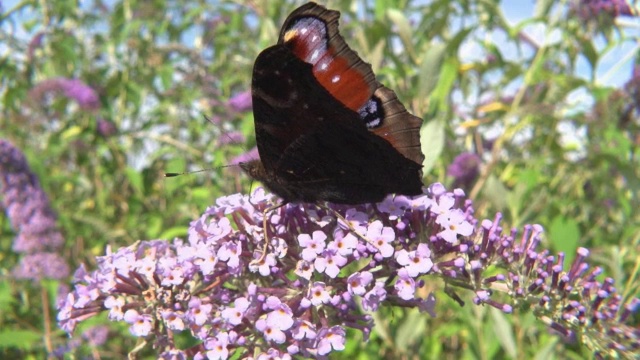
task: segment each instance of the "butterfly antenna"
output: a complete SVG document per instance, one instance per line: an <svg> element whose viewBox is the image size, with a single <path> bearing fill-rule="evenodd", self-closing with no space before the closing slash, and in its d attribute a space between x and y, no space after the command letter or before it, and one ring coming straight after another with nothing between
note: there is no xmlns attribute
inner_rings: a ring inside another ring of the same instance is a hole
<svg viewBox="0 0 640 360"><path fill-rule="evenodd" d="M228 132L221 128L220 124L215 122L215 121L204 113L201 113L202 117L207 121L214 126L218 127L224 136L228 139L230 144L234 143L234 139L230 136Z"/></svg>
<svg viewBox="0 0 640 360"><path fill-rule="evenodd" d="M165 177L175 177L183 175L188 175L197 173L210 171L228 167L237 166L239 166L236 164L230 164L228 165L224 165L216 167L197 170L192 171L178 172L169 172L164 174Z"/></svg>
<svg viewBox="0 0 640 360"><path fill-rule="evenodd" d="M202 113L202 115L204 118L206 120L212 124L215 125L217 125L213 120L206 115L207 114Z"/></svg>

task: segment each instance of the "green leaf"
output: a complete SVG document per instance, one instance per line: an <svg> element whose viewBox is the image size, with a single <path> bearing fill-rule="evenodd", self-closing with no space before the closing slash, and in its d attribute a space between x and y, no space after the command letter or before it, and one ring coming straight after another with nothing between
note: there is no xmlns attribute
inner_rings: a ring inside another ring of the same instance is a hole
<svg viewBox="0 0 640 360"><path fill-rule="evenodd" d="M493 328L497 339L500 343L503 349L508 357L513 359L518 358L518 353L517 349L516 342L513 335L514 334L514 330L512 326L506 318L505 314L501 311L495 308L491 307L490 310L490 314L493 320Z"/></svg>
<svg viewBox="0 0 640 360"><path fill-rule="evenodd" d="M194 190L193 188L191 193L194 199L199 200L204 200L202 201L210 200L212 195L211 193L211 189L207 188L195 188Z"/></svg>
<svg viewBox="0 0 640 360"><path fill-rule="evenodd" d="M143 178L141 173L130 167L127 167L125 171L128 179L130 183L133 187L137 194L144 194L144 191Z"/></svg>
<svg viewBox="0 0 640 360"><path fill-rule="evenodd" d="M0 332L0 348L6 348L11 347L26 350L30 349L34 346L31 345L38 343L38 341L42 339L42 334L37 332L25 330L18 330L15 328Z"/></svg>
<svg viewBox="0 0 640 360"><path fill-rule="evenodd" d="M127 96L129 101L135 105L137 107L141 105L142 99L142 88L133 82L130 81L125 84L125 87L127 91Z"/></svg>
<svg viewBox="0 0 640 360"><path fill-rule="evenodd" d="M163 88L166 90L171 88L171 87L174 82L174 66L171 64L163 64L159 69L159 73Z"/></svg>
<svg viewBox="0 0 640 360"><path fill-rule="evenodd" d="M508 200L510 192L499 179L494 174L489 175L485 184L483 188L483 196L488 199L493 205L498 210L502 211L508 207Z"/></svg>
<svg viewBox="0 0 640 360"><path fill-rule="evenodd" d="M425 98L429 95L436 86L440 77L440 71L445 54L447 48L445 44L433 44L428 49L423 56L419 74L418 87L418 97Z"/></svg>
<svg viewBox="0 0 640 360"><path fill-rule="evenodd" d="M147 219L145 223L145 229L146 235L150 238L155 239L162 237L157 236L162 232L162 228L164 224L163 219L157 215L156 217L152 217ZM169 240L173 238L167 238Z"/></svg>
<svg viewBox="0 0 640 360"><path fill-rule="evenodd" d="M430 95L431 100L437 105L439 110L442 111L448 108L450 95L458 75L458 64L457 60L453 58L443 64L438 82L432 93Z"/></svg>
<svg viewBox="0 0 640 360"><path fill-rule="evenodd" d="M413 32L414 31L409 21L404 14L404 13L396 9L387 9L387 15L393 24L396 26L398 34L406 50L411 54L416 53L413 47L413 43L411 40Z"/></svg>
<svg viewBox="0 0 640 360"><path fill-rule="evenodd" d="M1 281L0 284L0 309L8 309L10 305L16 302L16 298L14 298L12 291L12 289L8 281Z"/></svg>
<svg viewBox="0 0 640 360"><path fill-rule="evenodd" d="M73 37L65 36L59 36L56 40L54 45L55 47L55 53L54 55L60 63L61 68L67 68L75 63L79 54L78 53L77 45L75 40Z"/></svg>
<svg viewBox="0 0 640 360"><path fill-rule="evenodd" d="M423 173L425 174L429 173L442 153L444 147L445 131L445 123L444 114L424 124L420 130L421 148L422 152L425 156L423 163Z"/></svg>
<svg viewBox="0 0 640 360"><path fill-rule="evenodd" d="M473 27L469 27L462 30L457 33L452 39L447 42L447 53L451 56L455 56L458 52L461 44L474 29Z"/></svg>
<svg viewBox="0 0 640 360"><path fill-rule="evenodd" d="M398 349L406 349L412 347L421 336L422 338L426 327L426 321L425 316L421 315L417 309L413 309L408 311L402 322L398 327L394 342Z"/></svg>
<svg viewBox="0 0 640 360"><path fill-rule="evenodd" d="M555 337L549 341L546 345L541 348L540 347L533 358L533 360L546 360L553 359L556 352L555 349L558 344L559 337Z"/></svg>
<svg viewBox="0 0 640 360"><path fill-rule="evenodd" d="M592 42L588 40L584 40L586 41L580 41L581 47L583 52L582 52L585 57L588 61L592 69L595 69L598 65L599 57L598 50L597 50Z"/></svg>
<svg viewBox="0 0 640 360"><path fill-rule="evenodd" d="M559 215L552 219L551 225L548 228L548 237L554 246L554 248L565 253L566 255L565 265L569 263L575 254L578 246L578 241L580 237L580 231L577 222L571 218L566 218L561 215Z"/></svg>
<svg viewBox="0 0 640 360"><path fill-rule="evenodd" d="M165 230L157 237L160 239L165 239L169 240L173 239L177 237L186 237L187 233L187 228L183 225L179 225L181 226L176 226Z"/></svg>

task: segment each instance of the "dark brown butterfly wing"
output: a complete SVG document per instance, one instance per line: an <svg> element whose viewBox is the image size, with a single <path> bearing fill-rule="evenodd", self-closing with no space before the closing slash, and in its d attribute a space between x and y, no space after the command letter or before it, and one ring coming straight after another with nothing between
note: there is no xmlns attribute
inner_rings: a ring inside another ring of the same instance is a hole
<svg viewBox="0 0 640 360"><path fill-rule="evenodd" d="M389 193L416 195L421 193L421 164L424 157L420 151L419 135L420 119L408 113L391 90L381 85L376 81L370 66L362 61L346 44L337 31L338 13L310 3L293 12L285 22L278 44L263 51L255 61L252 88L256 138L261 160L240 165L251 175L287 201L327 201L352 204L380 201Z"/></svg>
<svg viewBox="0 0 640 360"><path fill-rule="evenodd" d="M422 185L420 174L421 166L405 158L392 148L389 143L380 138L372 138L370 133L365 129L358 129L344 126L344 122L334 122L298 139L284 152L278 169L279 177L286 182L296 198L306 201L324 200L337 203L355 204L380 201L389 193L398 193L412 195L420 194ZM345 143L350 145L345 148Z"/></svg>

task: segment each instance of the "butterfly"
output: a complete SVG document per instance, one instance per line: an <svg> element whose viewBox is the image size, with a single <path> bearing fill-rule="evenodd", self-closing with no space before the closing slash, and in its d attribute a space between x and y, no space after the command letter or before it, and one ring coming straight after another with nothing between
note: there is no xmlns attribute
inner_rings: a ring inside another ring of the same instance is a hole
<svg viewBox="0 0 640 360"><path fill-rule="evenodd" d="M283 199L283 203L324 201L343 204L357 204L379 202L389 194L417 195L422 193L422 164L424 157L421 151L419 132L423 120L408 112L398 99L394 92L377 81L370 65L366 63L347 45L338 28L339 13L312 2L299 7L290 14L282 26L277 44L265 49L258 55L253 68L252 95L256 140L260 159L239 164L243 170Z"/></svg>

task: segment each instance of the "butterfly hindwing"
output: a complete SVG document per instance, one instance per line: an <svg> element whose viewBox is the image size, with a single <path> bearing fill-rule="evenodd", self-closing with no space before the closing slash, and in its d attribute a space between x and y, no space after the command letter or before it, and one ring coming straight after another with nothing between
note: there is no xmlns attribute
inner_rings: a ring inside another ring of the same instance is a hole
<svg viewBox="0 0 640 360"><path fill-rule="evenodd" d="M285 152L281 158L277 171L286 182L299 196L304 201L314 201L318 199L339 203L360 203L381 201L388 193L397 193L410 194L421 188L420 165L412 162L393 150L390 144L383 139L373 137L365 128L348 126L342 117L333 121L311 133L304 135L293 143ZM350 144L346 148L343 144Z"/></svg>

